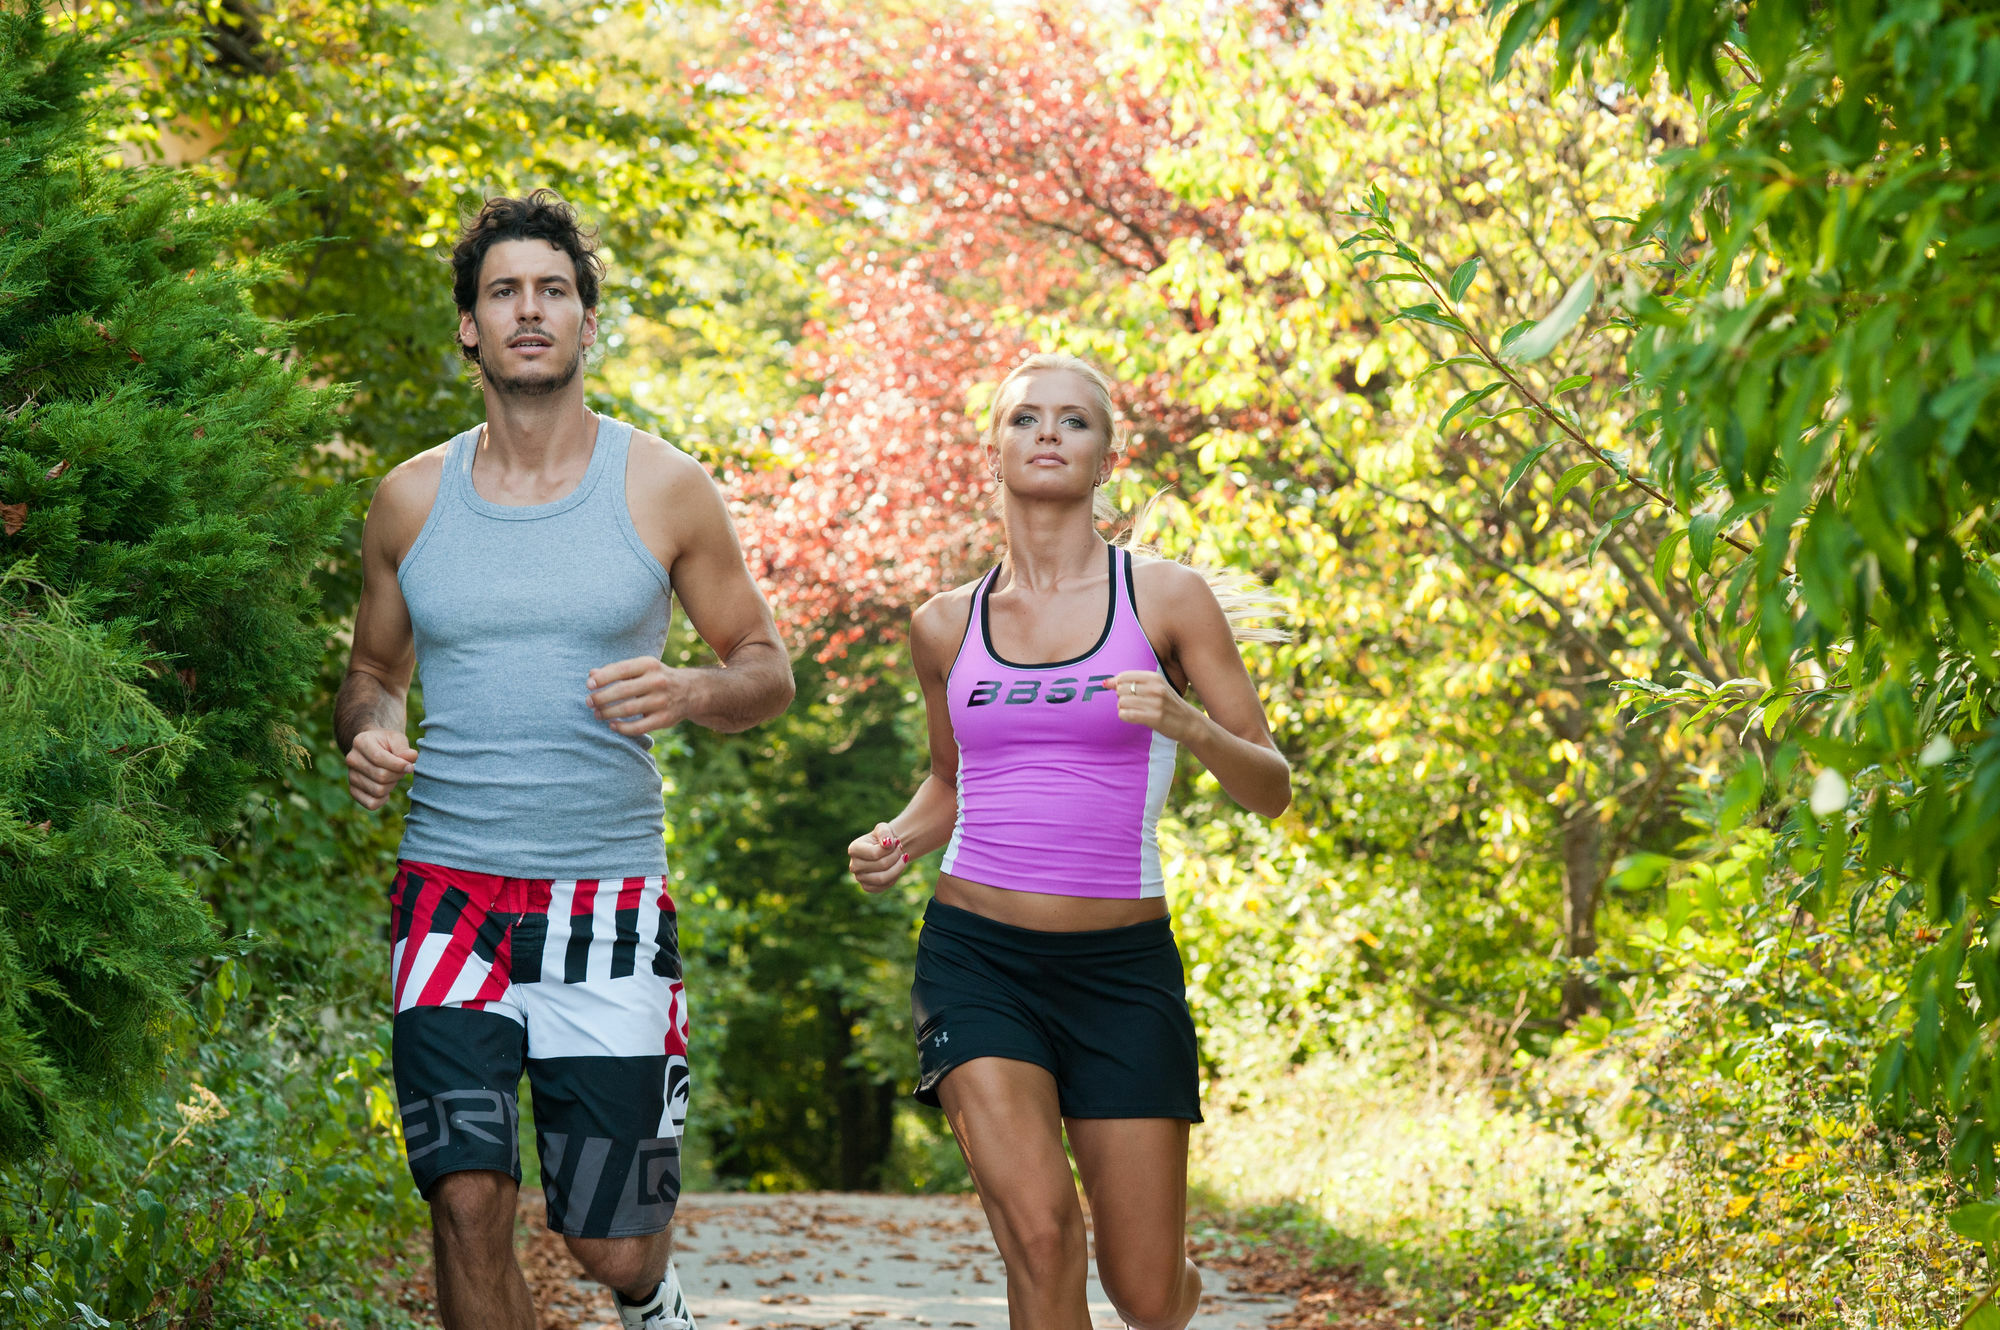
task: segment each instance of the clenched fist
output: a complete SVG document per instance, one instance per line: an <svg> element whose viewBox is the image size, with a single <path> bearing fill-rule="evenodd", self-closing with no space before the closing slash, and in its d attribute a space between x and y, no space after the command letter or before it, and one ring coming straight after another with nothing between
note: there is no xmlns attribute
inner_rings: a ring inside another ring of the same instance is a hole
<svg viewBox="0 0 2000 1330"><path fill-rule="evenodd" d="M589 702L597 716L622 735L637 736L668 728L687 718L693 704L688 678L694 671L671 668L658 658L636 657L599 667L588 674Z"/></svg>
<svg viewBox="0 0 2000 1330"><path fill-rule="evenodd" d="M901 841L887 822L878 824L874 830L854 840L849 847L850 871L862 887L870 893L880 893L897 881L910 862Z"/></svg>
<svg viewBox="0 0 2000 1330"><path fill-rule="evenodd" d="M402 732L385 729L366 729L357 734L345 758L348 767L350 793L357 802L371 811L379 809L403 778L413 772L419 754Z"/></svg>
<svg viewBox="0 0 2000 1330"><path fill-rule="evenodd" d="M1186 744L1199 713L1175 692L1165 676L1157 671L1133 670L1116 674L1111 681L1116 691L1119 720L1146 726L1180 743Z"/></svg>

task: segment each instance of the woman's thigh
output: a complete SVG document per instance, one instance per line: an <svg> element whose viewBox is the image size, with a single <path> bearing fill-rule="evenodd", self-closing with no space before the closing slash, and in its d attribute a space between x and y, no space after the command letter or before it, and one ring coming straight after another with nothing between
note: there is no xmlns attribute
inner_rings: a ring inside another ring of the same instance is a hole
<svg viewBox="0 0 2000 1330"><path fill-rule="evenodd" d="M1100 1277L1116 1299L1119 1290L1177 1286L1186 1260L1185 1230L1187 1155L1190 1123L1168 1118L1066 1119L1071 1149L1089 1201L1092 1231Z"/></svg>
<svg viewBox="0 0 2000 1330"><path fill-rule="evenodd" d="M1077 1236L1081 1236L1081 1213L1063 1140L1056 1085L1051 1073L1036 1064L999 1057L981 1057L956 1066L937 1086L940 1103L965 1156L976 1187L1004 1251L1012 1240L1047 1239L1051 1227L1068 1227L1073 1216Z"/></svg>

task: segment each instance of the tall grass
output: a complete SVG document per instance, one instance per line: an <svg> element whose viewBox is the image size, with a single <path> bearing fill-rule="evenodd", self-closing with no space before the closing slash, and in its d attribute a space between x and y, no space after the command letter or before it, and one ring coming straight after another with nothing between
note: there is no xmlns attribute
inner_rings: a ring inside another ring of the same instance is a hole
<svg viewBox="0 0 2000 1330"><path fill-rule="evenodd" d="M1645 1078L1661 1069L1567 1046L1539 1065L1495 1067L1491 1049L1468 1037L1410 1027L1383 1031L1387 1048L1414 1039L1425 1056L1372 1061L1329 1050L1297 1060L1292 1031L1235 1031L1223 1070L1206 1087L1207 1122L1195 1132L1191 1179L1204 1200L1283 1224L1330 1268L1353 1265L1386 1287L1408 1325L1443 1327L1738 1327L1796 1325L1875 1330L1956 1326L1989 1277L1984 1255L1949 1232L1941 1217L1953 1202L1930 1161L1898 1138L1800 1097L1789 1120L1678 1113L1645 1096Z"/></svg>

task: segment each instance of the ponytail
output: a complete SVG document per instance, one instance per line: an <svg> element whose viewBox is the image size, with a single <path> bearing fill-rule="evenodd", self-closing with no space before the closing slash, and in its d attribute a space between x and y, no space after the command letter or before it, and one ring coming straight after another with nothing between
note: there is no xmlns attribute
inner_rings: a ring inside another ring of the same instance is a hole
<svg viewBox="0 0 2000 1330"><path fill-rule="evenodd" d="M1177 561L1200 575L1223 610L1235 642L1281 643L1290 641L1293 635L1283 624L1288 615L1285 603L1258 578L1238 570L1198 563L1185 556ZM1155 491L1109 543L1129 550L1135 559L1166 559L1157 545L1140 538L1154 517L1166 490ZM1121 516L1100 490L1095 507L1110 518L1100 516L1099 521L1118 521Z"/></svg>

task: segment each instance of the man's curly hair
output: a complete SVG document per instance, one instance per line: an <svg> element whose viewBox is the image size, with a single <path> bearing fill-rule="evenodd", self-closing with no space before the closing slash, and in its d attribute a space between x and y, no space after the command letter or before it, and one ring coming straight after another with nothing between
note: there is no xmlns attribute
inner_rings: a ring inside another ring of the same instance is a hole
<svg viewBox="0 0 2000 1330"><path fill-rule="evenodd" d="M480 273L484 257L495 244L518 239L542 239L571 256L575 269L578 296L585 309L596 309L604 266L598 253L596 230L584 228L574 208L549 188L538 188L524 197L494 197L487 200L476 215L467 221L451 254L454 297L458 310L469 312L476 306ZM462 357L477 364L478 349L459 343Z"/></svg>

